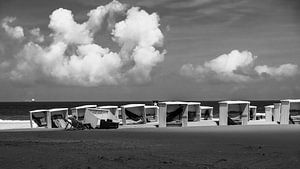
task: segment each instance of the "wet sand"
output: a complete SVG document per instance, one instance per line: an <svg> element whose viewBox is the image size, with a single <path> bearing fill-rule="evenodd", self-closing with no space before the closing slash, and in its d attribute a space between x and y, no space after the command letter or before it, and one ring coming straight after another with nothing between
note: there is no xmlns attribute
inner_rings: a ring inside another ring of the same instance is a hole
<svg viewBox="0 0 300 169"><path fill-rule="evenodd" d="M183 169L188 168L195 169L254 169L275 168L294 169L300 167L300 126L276 125L272 126L232 126L222 127L218 126L210 127L168 128L142 128L110 130L96 130L74 131L52 130L36 130L32 131L16 130L0 131L0 169L16 169L20 168L25 169L37 168L46 169L109 169L114 168L121 169L126 168L135 169L146 168L150 169L165 168Z"/></svg>

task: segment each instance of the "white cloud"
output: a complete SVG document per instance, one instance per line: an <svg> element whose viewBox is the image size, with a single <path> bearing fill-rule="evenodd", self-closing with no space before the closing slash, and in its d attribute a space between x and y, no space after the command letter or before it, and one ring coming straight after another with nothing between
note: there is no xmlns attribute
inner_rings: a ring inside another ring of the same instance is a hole
<svg viewBox="0 0 300 169"><path fill-rule="evenodd" d="M80 24L75 21L73 16L72 11L66 9L60 8L52 12L50 16L50 21L49 26L54 32L54 39L58 41L62 40L67 43L82 44L88 44L93 43L93 37L96 32L101 28L103 20L108 16L109 21L113 18L114 14L122 12L126 9L126 5L122 4L115 0L110 3L104 6L100 6L95 9L91 10L87 15L89 17L88 21L84 22L85 23Z"/></svg>
<svg viewBox="0 0 300 169"><path fill-rule="evenodd" d="M247 51L240 52L237 50L233 50L228 54L224 54L204 64L204 67L209 68L213 71L217 73L234 74L234 71L238 69L239 68L241 68L249 66L257 57L258 56L253 56L251 52Z"/></svg>
<svg viewBox="0 0 300 169"><path fill-rule="evenodd" d="M32 36L33 36L33 40L36 42L43 42L44 41L44 37L40 32L40 28L36 28L32 29L29 31Z"/></svg>
<svg viewBox="0 0 300 169"><path fill-rule="evenodd" d="M266 65L260 66L256 66L255 69L260 75L266 74L272 77L280 80L281 79L284 77L291 77L296 75L299 73L298 69L298 65L290 64L284 64L277 67L270 67Z"/></svg>
<svg viewBox="0 0 300 169"><path fill-rule="evenodd" d="M239 71L247 71L248 67L252 65L254 61L257 57L253 55L252 54L251 52L247 51L240 52L237 50L233 50L228 54L224 54L210 61L204 63L204 65L199 65L195 67L191 64L187 64L182 66L181 70L181 74L183 75L192 77L197 78L198 81L204 80L207 78L211 78L218 79L222 81L235 82L242 82L247 81L251 78L250 77L241 73L236 72Z"/></svg>
<svg viewBox="0 0 300 169"><path fill-rule="evenodd" d="M136 64L128 71L130 76L139 77L135 78L139 83L145 81L149 80L151 71L153 66L164 60L164 56L165 52L161 53L153 47L162 44L163 35L159 27L159 19L158 15L154 13L150 15L146 12L136 7L133 7L127 11L127 18L123 21L116 24L115 28L112 33L114 39L122 48L120 53L123 60L125 60L125 64L129 64L132 60Z"/></svg>
<svg viewBox="0 0 300 169"><path fill-rule="evenodd" d="M11 23L15 21L17 19L14 17L5 17L2 21L2 28L4 28L5 32L10 36L15 39L20 39L24 37L24 35L23 28L19 26L14 26L16 27L9 26L9 23Z"/></svg>
<svg viewBox="0 0 300 169"><path fill-rule="evenodd" d="M82 44L87 44L92 42L93 40L92 35L88 29L87 30L86 25L85 23L81 24L75 22L73 16L72 11L66 9L60 8L56 10L50 15L50 19L49 28L51 28L54 32L54 39L57 41L63 41L67 43Z"/></svg>
<svg viewBox="0 0 300 169"><path fill-rule="evenodd" d="M38 45L33 43L28 43L24 48L18 57L19 61L17 67L12 73L12 79L34 81L43 78L44 76L49 77L60 83L70 85L69 84L87 86L92 86L103 83L108 84L116 84L120 77L118 71L121 65L121 61L119 57L116 53L109 52L109 49L105 49L95 44L80 45L77 49L77 55L73 55L69 57L63 55L68 45L63 42L58 42L45 49Z"/></svg>
<svg viewBox="0 0 300 169"><path fill-rule="evenodd" d="M108 15L108 20L109 27L113 27L115 23L114 21L114 17L116 13L121 13L125 11L127 7L125 4L121 4L121 3L115 0L112 1L112 2L104 6L100 6L95 9L91 10L87 15L89 16L89 20L86 23L90 30L94 33L98 31L100 29L103 22L106 16Z"/></svg>
<svg viewBox="0 0 300 169"><path fill-rule="evenodd" d="M257 56L252 55L252 53L248 51L239 52L238 50L233 50L228 54L224 54L214 59L204 63L204 65L200 65L194 66L191 64L186 64L181 67L180 73L181 75L196 79L198 81L214 80L218 80L226 82L246 82L252 80L256 80L264 74L268 74L272 78L276 78L274 79L280 80L285 77L289 77L294 76L298 73L298 66L293 64L283 64L278 67L258 66L255 67L254 61L257 59Z"/></svg>
<svg viewBox="0 0 300 169"><path fill-rule="evenodd" d="M11 72L11 79L22 81L33 81L46 80L54 81L61 84L70 85L93 86L131 82L143 83L151 80L151 71L156 65L164 60L165 51L161 52L155 48L158 45L162 45L163 35L159 28L159 16L155 13L149 14L145 11L135 7L131 8L125 14L126 6L117 1L114 1L104 6L97 7L88 13L88 20L80 24L75 21L72 12L69 10L60 8L54 11L50 16L49 28L54 32L49 36L53 38L52 44L46 46L42 46L33 42L28 42L16 57L17 65ZM126 15L125 19L115 24L111 34L112 38L121 48L121 52L113 52L109 49L105 48L94 42L94 36L101 28L102 22L113 19L109 17L121 12ZM39 35L40 30L36 30L31 34ZM73 48L72 52L68 52L69 48Z"/></svg>

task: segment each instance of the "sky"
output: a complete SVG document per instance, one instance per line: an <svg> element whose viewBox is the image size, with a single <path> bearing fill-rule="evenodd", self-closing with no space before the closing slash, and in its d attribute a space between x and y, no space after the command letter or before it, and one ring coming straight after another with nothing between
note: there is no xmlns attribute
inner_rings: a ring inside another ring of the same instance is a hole
<svg viewBox="0 0 300 169"><path fill-rule="evenodd" d="M117 1L101 0L54 0L50 1L42 0L16 0L8 1L0 0L0 101L27 101L33 98L38 101L106 101L141 100L252 100L300 98L300 14L299 10L300 4L298 0L189 0L162 0L158 1L138 0L121 0Z"/></svg>

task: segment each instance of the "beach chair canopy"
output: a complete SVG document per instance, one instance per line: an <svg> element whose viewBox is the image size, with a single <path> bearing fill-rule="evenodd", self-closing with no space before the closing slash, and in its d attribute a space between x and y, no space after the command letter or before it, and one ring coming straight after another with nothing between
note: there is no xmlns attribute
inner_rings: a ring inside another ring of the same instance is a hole
<svg viewBox="0 0 300 169"><path fill-rule="evenodd" d="M66 128L67 124L65 120L66 118L67 120L68 114L68 108L52 108L54 109L49 109L48 112L51 119L48 120L52 121L48 124L48 128ZM51 122L51 126L50 124Z"/></svg>
<svg viewBox="0 0 300 169"><path fill-rule="evenodd" d="M213 107L209 106L200 106L201 114L201 118L205 120L211 120L213 117Z"/></svg>
<svg viewBox="0 0 300 169"><path fill-rule="evenodd" d="M102 109L106 109L110 110L113 115L117 117L118 117L119 113L118 115L118 106L114 106L110 105L112 106L100 106L96 108Z"/></svg>
<svg viewBox="0 0 300 169"><path fill-rule="evenodd" d="M96 105L81 105L83 106L79 106L71 108L72 115L75 116L76 116L77 119L81 121L84 119L85 112L87 108L95 108L98 106Z"/></svg>
<svg viewBox="0 0 300 169"><path fill-rule="evenodd" d="M300 124L300 99L284 99L286 100L281 100L281 107L280 120L280 124Z"/></svg>
<svg viewBox="0 0 300 169"><path fill-rule="evenodd" d="M111 111L107 109L93 108L88 108L86 111L84 119L84 123L90 123L90 125L94 128L95 128L101 125L101 123L100 125L101 120L108 121L106 120L111 120L111 121L116 123L120 121L110 112Z"/></svg>
<svg viewBox="0 0 300 169"><path fill-rule="evenodd" d="M130 119L134 121L142 121L146 122L146 119L144 119L145 114L145 104L127 104L129 105L124 105L120 107L123 109L124 109L125 115L127 117L123 117L126 119Z"/></svg>
<svg viewBox="0 0 300 169"><path fill-rule="evenodd" d="M91 108L95 108L98 106L96 105L81 105L83 106L79 106L71 108L72 109L78 109L76 110L81 109Z"/></svg>
<svg viewBox="0 0 300 169"><path fill-rule="evenodd" d="M33 123L34 122L36 123L38 127L46 127L47 125L47 114L48 110L46 109L38 109L40 110L36 110L30 111L30 123L32 128L33 126L32 122Z"/></svg>
<svg viewBox="0 0 300 169"><path fill-rule="evenodd" d="M145 106L145 107L147 122L158 121L158 117L159 107L155 105L149 105Z"/></svg>
<svg viewBox="0 0 300 169"><path fill-rule="evenodd" d="M187 102L188 106L187 104L188 111L187 109L188 113L188 121L200 121L201 112L200 109L200 104L202 103L198 102Z"/></svg>
<svg viewBox="0 0 300 169"><path fill-rule="evenodd" d="M161 127L165 127L168 125L180 125L183 127L187 126L188 118L188 104L187 102L177 101L163 101L165 102L160 102L158 103L159 109L159 126Z"/></svg>
<svg viewBox="0 0 300 169"><path fill-rule="evenodd" d="M249 118L248 118L250 102L248 101L220 101L219 104L219 111L220 125L234 125L239 124L246 125Z"/></svg>

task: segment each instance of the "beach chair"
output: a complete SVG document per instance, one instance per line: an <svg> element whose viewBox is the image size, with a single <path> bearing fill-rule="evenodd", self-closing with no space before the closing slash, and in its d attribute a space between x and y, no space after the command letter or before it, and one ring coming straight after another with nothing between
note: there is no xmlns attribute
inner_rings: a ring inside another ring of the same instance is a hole
<svg viewBox="0 0 300 169"><path fill-rule="evenodd" d="M91 125L89 124L84 124L76 119L75 117L69 117L68 120L64 120L68 123L67 124L65 128L66 130L68 129L83 130L88 129L92 129ZM70 128L69 126L70 124Z"/></svg>
<svg viewBox="0 0 300 169"><path fill-rule="evenodd" d="M173 121L174 118L181 116L182 111L183 113L183 108L179 107L179 108L172 112L171 112L168 114L167 115L166 121L169 122Z"/></svg>

